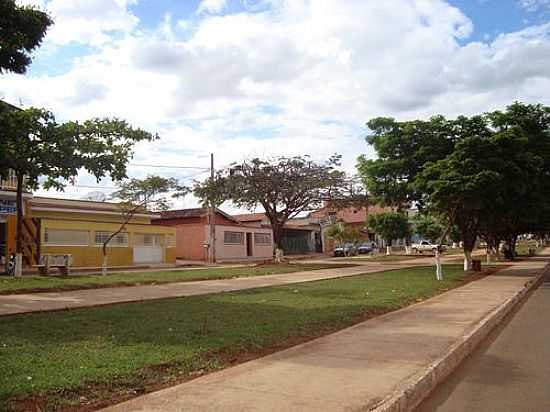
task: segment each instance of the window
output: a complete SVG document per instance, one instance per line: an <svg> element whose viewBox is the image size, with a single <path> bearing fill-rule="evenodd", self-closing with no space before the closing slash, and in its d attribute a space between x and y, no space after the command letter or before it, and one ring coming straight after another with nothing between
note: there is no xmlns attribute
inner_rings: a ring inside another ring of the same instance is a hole
<svg viewBox="0 0 550 412"><path fill-rule="evenodd" d="M147 246L151 247L156 246L163 246L163 235L159 234L134 234L134 246Z"/></svg>
<svg viewBox="0 0 550 412"><path fill-rule="evenodd" d="M45 244L50 245L56 245L79 246L89 246L89 231L75 230L53 229L46 228L45 233Z"/></svg>
<svg viewBox="0 0 550 412"><path fill-rule="evenodd" d="M166 235L166 246L172 248L176 246L176 237L173 235Z"/></svg>
<svg viewBox="0 0 550 412"><path fill-rule="evenodd" d="M225 231L224 234L224 244L235 244L242 245L243 243L243 233L241 232L233 232Z"/></svg>
<svg viewBox="0 0 550 412"><path fill-rule="evenodd" d="M128 233L123 232L116 235L109 241L108 246L113 247L119 246L120 247L124 247L128 246ZM95 245L102 245L108 239L112 232L100 231L95 231Z"/></svg>
<svg viewBox="0 0 550 412"><path fill-rule="evenodd" d="M258 245L271 245L271 234L269 233L254 233L254 243Z"/></svg>

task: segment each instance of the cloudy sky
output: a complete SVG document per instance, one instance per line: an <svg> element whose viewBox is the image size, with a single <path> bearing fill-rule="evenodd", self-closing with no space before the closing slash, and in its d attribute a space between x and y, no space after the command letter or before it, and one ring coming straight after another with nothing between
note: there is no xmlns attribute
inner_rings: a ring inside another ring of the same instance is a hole
<svg viewBox="0 0 550 412"><path fill-rule="evenodd" d="M358 154L373 154L364 142L366 120L376 116L393 116L399 119L425 118L437 113L453 116L502 108L515 100L550 104L550 0L84 0L24 0L20 4L34 4L48 11L56 20L27 75L0 75L0 98L23 107L34 106L50 108L60 120L79 120L99 116L116 116L162 136L156 144L139 146L129 172L134 177L156 172L188 182L206 176L201 169L155 168L143 165L209 167L209 152L214 152L218 167L250 156L309 154L321 160L336 152L342 154L345 169L352 171ZM96 183L87 176L80 176L78 185L57 196L78 197L93 190ZM98 190L108 194L112 183L101 182ZM189 197L174 206L193 206L195 201Z"/></svg>

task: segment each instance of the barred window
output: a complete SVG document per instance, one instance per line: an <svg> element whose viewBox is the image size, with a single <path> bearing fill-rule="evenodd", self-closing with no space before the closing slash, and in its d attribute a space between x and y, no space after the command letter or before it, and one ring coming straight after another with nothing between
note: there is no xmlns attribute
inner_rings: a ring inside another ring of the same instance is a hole
<svg viewBox="0 0 550 412"><path fill-rule="evenodd" d="M241 232L233 232L225 231L224 234L224 244L231 244L242 245L243 243L243 233Z"/></svg>
<svg viewBox="0 0 550 412"><path fill-rule="evenodd" d="M122 232L113 237L107 245L112 247L114 246L125 247L129 244L128 238L128 233ZM101 231L95 231L95 245L101 245L111 236L111 232Z"/></svg>
<svg viewBox="0 0 550 412"><path fill-rule="evenodd" d="M163 246L164 235L158 234L134 234L134 246Z"/></svg>
<svg viewBox="0 0 550 412"><path fill-rule="evenodd" d="M89 231L76 230L54 229L46 228L45 233L45 244L49 245L78 246L89 246Z"/></svg>
<svg viewBox="0 0 550 412"><path fill-rule="evenodd" d="M254 233L254 243L258 245L271 245L271 234L269 233Z"/></svg>

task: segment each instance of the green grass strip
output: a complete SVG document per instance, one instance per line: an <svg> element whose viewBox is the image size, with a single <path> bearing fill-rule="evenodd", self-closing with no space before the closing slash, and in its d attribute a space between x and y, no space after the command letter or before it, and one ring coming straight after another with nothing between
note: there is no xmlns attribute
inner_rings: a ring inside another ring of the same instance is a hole
<svg viewBox="0 0 550 412"><path fill-rule="evenodd" d="M250 267L216 268L206 268L181 270L146 272L113 273L106 276L98 275L77 275L68 277L54 276L25 276L20 278L6 277L0 277L0 294L6 294L36 292L74 290L107 287L142 285L201 280L224 279L228 278L272 275L339 267L349 266L351 265L319 264L268 264Z"/></svg>
<svg viewBox="0 0 550 412"><path fill-rule="evenodd" d="M79 402L78 395L84 393L88 396L92 386L103 385L97 396L110 396L108 391L116 391L123 387L137 390L148 381L160 381L174 375L187 374L195 370L221 367L224 361L213 355L222 351L238 352L244 350L266 348L283 344L288 338L304 336L311 337L351 325L365 315L390 311L456 286L464 279L460 266L446 266L443 282L436 281L433 267L412 268L352 277L226 293L130 304L124 304L51 313L20 315L0 318L0 410L10 410L14 397L46 393L53 410L58 403ZM153 365L172 365L166 368L150 369Z"/></svg>

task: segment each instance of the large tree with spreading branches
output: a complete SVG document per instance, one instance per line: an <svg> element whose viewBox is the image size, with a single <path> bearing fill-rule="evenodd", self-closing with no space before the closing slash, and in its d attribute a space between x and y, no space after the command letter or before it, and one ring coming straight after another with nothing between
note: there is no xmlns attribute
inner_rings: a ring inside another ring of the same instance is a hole
<svg viewBox="0 0 550 412"><path fill-rule="evenodd" d="M283 227L288 220L296 216L302 212L319 208L324 201L344 199L349 194L350 186L345 174L337 169L341 157L336 155L323 162L317 162L307 156L283 157L264 159L255 158L231 165L223 170L218 171L215 177L195 185L194 194L210 205L209 199L214 199L219 204L224 201L230 201L237 206L252 210L261 206L264 210L273 230L274 254L281 245L281 239Z"/></svg>

